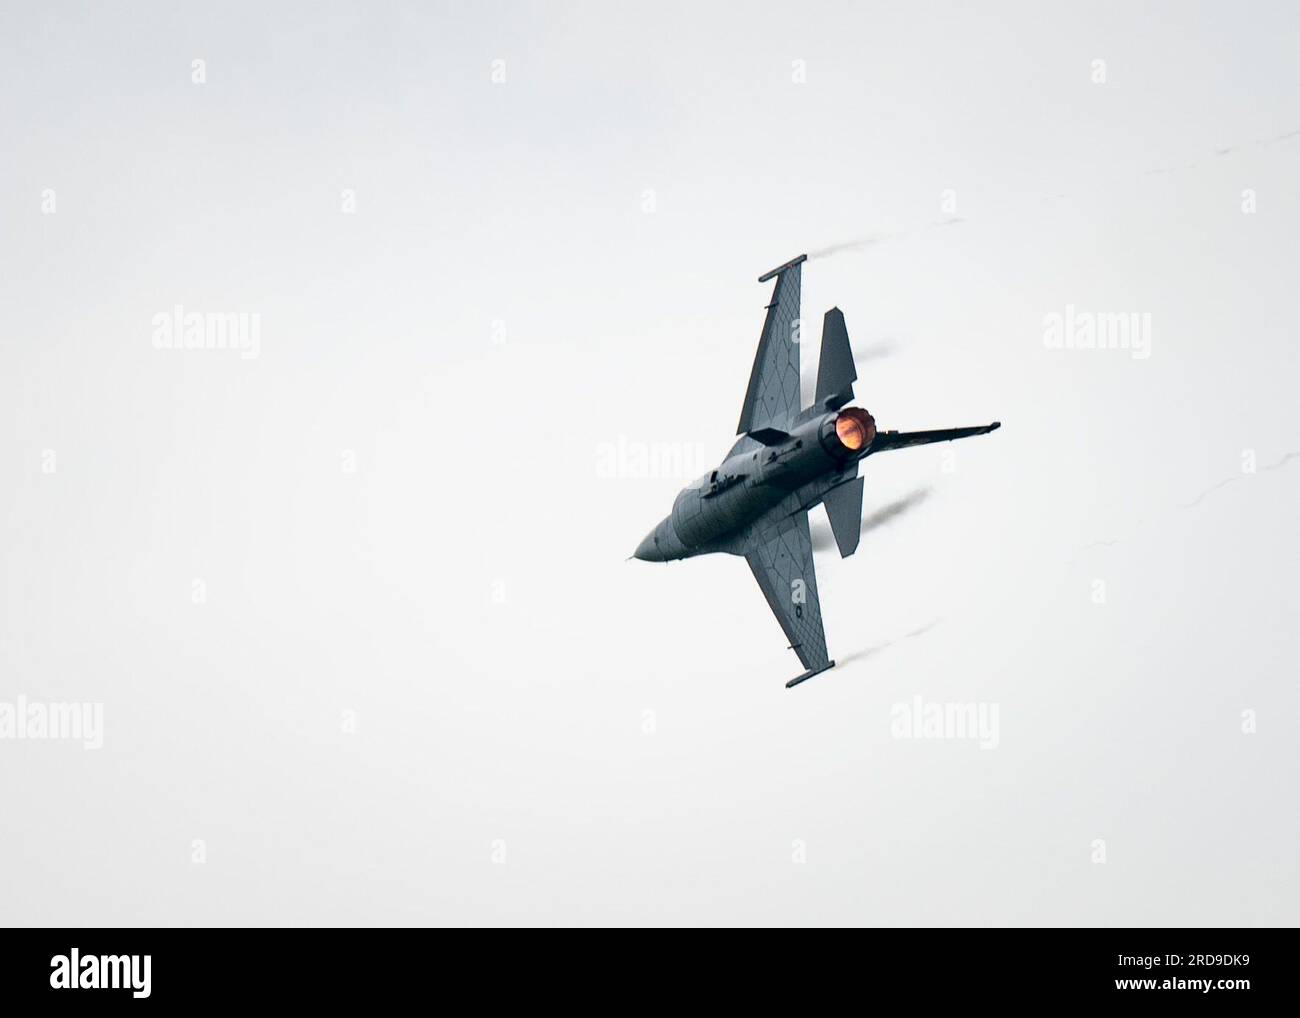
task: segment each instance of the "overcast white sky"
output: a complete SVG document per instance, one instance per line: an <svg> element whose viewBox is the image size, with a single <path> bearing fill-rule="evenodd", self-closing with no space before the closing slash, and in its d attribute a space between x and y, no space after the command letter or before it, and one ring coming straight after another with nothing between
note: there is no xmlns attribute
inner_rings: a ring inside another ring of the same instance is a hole
<svg viewBox="0 0 1300 1018"><path fill-rule="evenodd" d="M1293 4L749 4L155 4L4 6L0 20L0 512L0 700L102 702L105 745L0 738L0 919L9 924L628 923L1235 925L1300 922L1296 796L1300 435L1295 294L1300 200L1300 18ZM861 358L858 398L886 429L1004 422L996 435L868 460L865 515L908 503L846 560L826 550L817 563L833 670L786 691L799 667L742 560L719 556L666 565L624 561L688 477L603 469L601 443L722 455L730 444L770 289L754 279L799 252L871 240L804 266L804 320L840 305ZM1151 354L1046 349L1044 317L1067 310L1151 315ZM184 311L260 315L260 354L154 348L154 315ZM894 705L923 702L997 705L999 743L895 738Z"/></svg>

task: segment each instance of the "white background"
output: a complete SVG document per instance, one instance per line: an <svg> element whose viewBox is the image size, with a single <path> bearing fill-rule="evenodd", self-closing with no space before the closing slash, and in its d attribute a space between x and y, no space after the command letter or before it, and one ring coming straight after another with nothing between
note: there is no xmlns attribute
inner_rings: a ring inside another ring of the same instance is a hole
<svg viewBox="0 0 1300 1018"><path fill-rule="evenodd" d="M1296 288L1300 185L1300 18L1292 4L865 5L861 4L160 4L6 6L0 17L0 562L0 698L103 702L106 745L0 740L0 919L9 924L1295 924L1300 918L1296 853L1298 462ZM1004 422L993 436L883 455L865 465L867 516L904 499L912 507L867 533L855 558L818 555L828 646L841 665L792 691L782 684L800 669L742 561L721 556L668 565L624 561L688 477L603 476L601 442L701 444L712 461L730 445L770 288L754 278L801 251L874 240L804 265L805 336L838 303L860 354L858 398L889 429ZM153 348L151 318L174 307L261 315L261 355ZM1045 349L1043 316L1076 310L1151 314L1152 355ZM999 744L892 738L890 709L914 698L999 705Z"/></svg>

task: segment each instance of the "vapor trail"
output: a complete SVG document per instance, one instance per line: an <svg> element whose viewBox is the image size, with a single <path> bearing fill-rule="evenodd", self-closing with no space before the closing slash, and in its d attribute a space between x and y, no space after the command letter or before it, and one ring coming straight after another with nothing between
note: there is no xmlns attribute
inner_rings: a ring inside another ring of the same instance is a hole
<svg viewBox="0 0 1300 1018"><path fill-rule="evenodd" d="M861 649L842 656L838 657L837 664L842 667L853 661L871 657L884 651L902 641L922 635L932 629L939 624L941 620L937 618L895 639L879 644Z"/></svg>
<svg viewBox="0 0 1300 1018"><path fill-rule="evenodd" d="M934 490L927 486L916 489L900 498L883 506L866 516L861 523L861 534L865 535L871 531L881 528L928 499ZM835 545L832 532L826 524L819 522L811 528L811 544L814 550L826 550Z"/></svg>
<svg viewBox="0 0 1300 1018"><path fill-rule="evenodd" d="M878 233L829 245L808 252L808 259L812 260L846 252L865 250L891 240L899 239L925 230L956 225L966 221L960 217L950 217L945 219L938 220L917 228L891 233Z"/></svg>

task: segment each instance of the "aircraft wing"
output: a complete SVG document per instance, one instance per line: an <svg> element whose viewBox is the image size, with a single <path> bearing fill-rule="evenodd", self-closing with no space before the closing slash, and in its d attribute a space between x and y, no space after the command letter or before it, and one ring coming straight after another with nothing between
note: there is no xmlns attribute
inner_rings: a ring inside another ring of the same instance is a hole
<svg viewBox="0 0 1300 1018"><path fill-rule="evenodd" d="M800 410L801 396L799 338L801 295L801 266L808 256L802 255L759 278L760 283L775 277L777 281L769 304L740 418L737 434L768 428L787 430Z"/></svg>
<svg viewBox="0 0 1300 1018"><path fill-rule="evenodd" d="M786 684L791 687L834 665L827 653L818 593L807 511L800 510L754 538L745 557L771 609L806 671Z"/></svg>

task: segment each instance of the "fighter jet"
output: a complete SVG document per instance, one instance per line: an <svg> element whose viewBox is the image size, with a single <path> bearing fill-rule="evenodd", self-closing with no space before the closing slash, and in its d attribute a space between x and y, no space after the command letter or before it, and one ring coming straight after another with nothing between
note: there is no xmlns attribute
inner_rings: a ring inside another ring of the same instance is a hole
<svg viewBox="0 0 1300 1018"><path fill-rule="evenodd" d="M842 312L833 307L824 317L815 395L811 406L801 407L800 360L801 267L808 255L802 255L759 277L760 284L776 278L742 408L736 442L720 465L679 492L670 513L638 544L634 558L660 563L717 552L743 556L805 671L785 684L790 688L834 666L826 649L807 511L823 503L841 557L852 555L859 545L864 480L857 475L862 460L879 452L985 434L1000 427L1000 421L981 426L913 432L879 431L869 411L851 405L857 373Z"/></svg>

